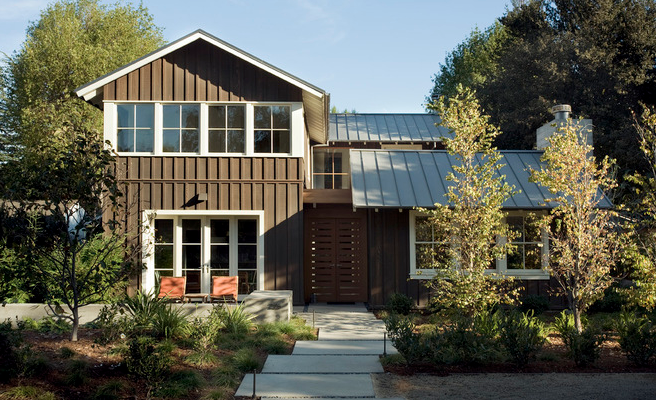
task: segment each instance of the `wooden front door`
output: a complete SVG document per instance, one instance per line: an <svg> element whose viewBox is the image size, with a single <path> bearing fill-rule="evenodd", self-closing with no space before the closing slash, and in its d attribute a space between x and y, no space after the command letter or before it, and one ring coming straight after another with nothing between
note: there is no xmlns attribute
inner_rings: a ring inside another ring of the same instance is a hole
<svg viewBox="0 0 656 400"><path fill-rule="evenodd" d="M312 299L318 302L363 302L368 300L367 291L368 286L367 268L366 227L365 219L360 216L348 217L332 217L312 216L320 213L306 211L305 230L305 291L308 301Z"/></svg>

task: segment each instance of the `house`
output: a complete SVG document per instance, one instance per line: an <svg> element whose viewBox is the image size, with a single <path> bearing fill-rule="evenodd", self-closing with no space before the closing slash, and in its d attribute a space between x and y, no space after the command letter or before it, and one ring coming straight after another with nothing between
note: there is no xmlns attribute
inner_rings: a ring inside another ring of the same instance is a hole
<svg viewBox="0 0 656 400"><path fill-rule="evenodd" d="M238 275L240 297L256 289L293 290L295 302L365 302L380 307L393 292L405 293L425 305L429 294L420 281L432 272L422 269L417 250L435 244L425 218L413 209L443 201L447 174L453 161L440 142L451 133L436 125L438 116L425 114L329 114L329 93L199 30L77 89L77 95L104 111L104 135L117 153L117 174L127 184L125 224L127 230L139 229L143 245L143 271L136 284L145 290L154 287L157 276L187 276L187 293L209 292L212 275ZM547 190L529 182L527 167L538 165L540 151L506 151L504 173L520 192L507 202L508 222L523 230L527 210L542 209ZM497 269L523 279L530 293L545 294L551 282L537 253L548 251L545 237L526 235L517 243L518 255L497 262Z"/></svg>

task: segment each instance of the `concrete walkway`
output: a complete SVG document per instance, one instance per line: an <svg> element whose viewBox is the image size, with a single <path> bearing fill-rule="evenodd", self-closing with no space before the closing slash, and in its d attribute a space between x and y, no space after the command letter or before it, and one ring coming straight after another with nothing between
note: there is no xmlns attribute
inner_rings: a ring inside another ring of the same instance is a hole
<svg viewBox="0 0 656 400"><path fill-rule="evenodd" d="M313 304L306 309L296 308L294 313L319 329L318 341L298 341L291 356L269 355L261 373L256 376L256 395L266 399L330 398L335 399L376 398L371 374L384 372L378 358L384 351L383 337L385 330L383 322L376 319L362 304L352 305L337 305ZM246 374L235 396L253 396L253 374ZM388 341L386 347L387 353L397 353Z"/></svg>

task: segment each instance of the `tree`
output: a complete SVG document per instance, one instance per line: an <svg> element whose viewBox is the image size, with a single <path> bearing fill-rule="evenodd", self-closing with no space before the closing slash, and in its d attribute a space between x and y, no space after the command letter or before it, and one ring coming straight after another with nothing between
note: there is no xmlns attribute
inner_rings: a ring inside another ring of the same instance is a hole
<svg viewBox="0 0 656 400"><path fill-rule="evenodd" d="M635 118L635 127L639 137L640 147L647 163L648 167L644 174L637 172L626 177L627 181L634 185L635 192L635 202L632 206L629 220L633 221L625 228L632 234L630 243L625 252L625 257L629 264L631 277L636 285L628 288L629 296L635 304L651 310L656 306L656 113L653 107L644 107L641 119Z"/></svg>
<svg viewBox="0 0 656 400"><path fill-rule="evenodd" d="M429 103L443 95L447 99L457 94L457 88L459 84L474 90L481 88L487 80L496 75L499 66L498 61L500 50L507 37L503 25L497 22L484 31L474 28L468 37L446 56L445 64L440 64L439 71L432 79L434 85L428 98L426 99Z"/></svg>
<svg viewBox="0 0 656 400"><path fill-rule="evenodd" d="M616 184L611 175L612 163L607 156L599 164L591 154L593 147L581 142L579 131L585 128L570 120L548 139L549 145L545 150L541 159L544 164L539 171L531 170L531 179L546 187L554 197L547 202L557 204L552 212L542 219L541 226L548 233L550 241L549 267L550 272L565 292L569 306L573 313L575 327L578 333L582 333L581 315L593 302L603 296L603 292L612 283L611 270L619 256L621 235L612 228L612 218L617 214L612 210L599 208L598 205L603 195L603 191L613 189Z"/></svg>
<svg viewBox="0 0 656 400"><path fill-rule="evenodd" d="M126 248L126 239L119 221L114 218L120 211L122 194L117 179L111 174L114 158L110 151L104 148L104 143L93 140L87 132L66 132L67 136L75 139L66 151L56 151L50 148L37 152L23 152L19 160L13 160L6 163L0 176L0 198L11 200L1 204L15 220L24 221L9 232L21 257L29 261L38 279L43 280L47 303L53 312L72 321L72 340L77 341L80 307L107 297L114 290L120 290L121 284L131 271L130 259L125 256L135 253ZM62 315L62 304L70 309L71 315ZM39 187L39 197L35 197L33 187ZM56 146L47 142L44 146Z"/></svg>
<svg viewBox="0 0 656 400"><path fill-rule="evenodd" d="M100 4L100 0L61 0L52 4L42 12L39 20L30 24L27 29L27 37L20 50L4 60L0 82L0 132L3 138L0 142L5 148L1 151L11 151L22 146L36 148L48 141L58 146L50 146L53 150L58 151L77 139L74 134L66 138L65 133L84 131L100 140L98 132L102 132L102 112L75 96L73 92L75 88L154 50L163 44L161 30L153 24L152 17L141 4L135 9L129 4L108 6ZM62 129L63 126L75 126L75 130Z"/></svg>
<svg viewBox="0 0 656 400"><path fill-rule="evenodd" d="M474 92L459 85L456 95L447 100L443 97L429 107L441 116L443 126L454 132L454 138L445 140L446 150L460 163L453 167L455 173L450 173L446 179L452 182L446 194L448 204L436 204L434 209L422 209L428 216L438 239L442 238L445 244L441 249L445 254L441 255L429 249L424 259L431 260L438 273L427 284L436 292L434 298L441 307L458 309L468 315L473 315L497 303L505 301L513 296L509 280L498 276L487 275L485 271L495 259L503 255L509 247L508 241L496 240L501 237L513 237L512 233L503 222L504 215L501 208L504 201L509 198L513 190L498 172L502 156L491 144L500 131L488 123L489 117L482 114Z"/></svg>
<svg viewBox="0 0 656 400"><path fill-rule="evenodd" d="M490 44L474 42L466 48L474 55L474 49L482 47L494 52L495 68L479 68L475 70L483 76L476 80L482 83L475 86L481 106L491 117L490 121L502 130L495 144L501 148L530 149L535 146L535 130L551 117L547 111L555 104L570 104L578 114L593 119L595 126L595 147L599 156L608 155L616 160L621 170L644 169L646 164L634 156L639 151L632 125L631 110L639 109L640 102L650 105L656 104L656 2L652 0L534 0L519 3L500 18L504 40ZM448 85L452 87L459 82L466 84L470 78L469 65L454 63L454 71ZM450 57L455 57L461 52L457 47ZM493 41L484 35L481 40Z"/></svg>

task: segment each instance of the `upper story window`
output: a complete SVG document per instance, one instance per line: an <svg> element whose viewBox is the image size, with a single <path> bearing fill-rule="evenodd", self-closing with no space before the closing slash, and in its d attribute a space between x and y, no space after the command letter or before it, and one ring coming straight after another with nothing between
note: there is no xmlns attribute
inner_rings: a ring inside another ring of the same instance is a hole
<svg viewBox="0 0 656 400"><path fill-rule="evenodd" d="M344 149L324 148L314 147L313 152L313 169L312 173L313 179L313 189L346 189L350 188L350 174L349 149Z"/></svg>
<svg viewBox="0 0 656 400"><path fill-rule="evenodd" d="M174 152L197 153L199 150L199 105L195 104L177 104L173 105L164 105L162 110L163 114L163 131L162 148L163 152Z"/></svg>
<svg viewBox="0 0 656 400"><path fill-rule="evenodd" d="M171 103L167 102L139 102L131 103L105 102L105 138L115 145L115 150L121 153L149 153L153 155L163 155L180 152L186 156L201 155L253 156L263 154L270 154L279 157L304 157L304 136L305 130L303 106L300 102L281 104L238 103L190 102Z"/></svg>
<svg viewBox="0 0 656 400"><path fill-rule="evenodd" d="M117 151L122 152L152 152L154 147L154 106L151 104L121 104L117 106Z"/></svg>
<svg viewBox="0 0 656 400"><path fill-rule="evenodd" d="M241 105L232 106L228 105L212 105L208 107L208 151L212 153L245 153L245 107Z"/></svg>
<svg viewBox="0 0 656 400"><path fill-rule="evenodd" d="M290 115L290 108L287 106L254 106L254 151L257 153L289 153L291 146L290 130L291 126Z"/></svg>

